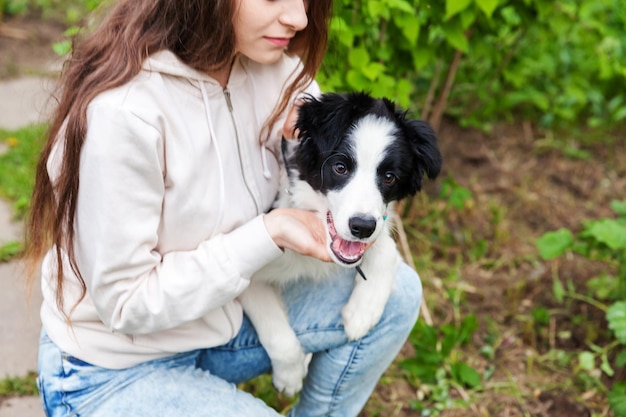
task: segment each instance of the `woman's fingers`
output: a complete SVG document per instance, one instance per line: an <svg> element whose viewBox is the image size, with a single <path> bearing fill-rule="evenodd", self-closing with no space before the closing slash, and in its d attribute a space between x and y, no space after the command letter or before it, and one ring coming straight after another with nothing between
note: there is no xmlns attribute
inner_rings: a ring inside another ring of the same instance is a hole
<svg viewBox="0 0 626 417"><path fill-rule="evenodd" d="M285 122L283 126L283 137L289 140L297 138L299 136L299 132L296 128L296 123L297 121L299 108L303 101L301 99L297 99L289 111Z"/></svg>
<svg viewBox="0 0 626 417"><path fill-rule="evenodd" d="M287 248L303 255L313 257L329 263L331 260L326 247L327 239L325 226L315 213L309 211L294 209L276 209L265 215L265 223L269 233L272 238L277 245L282 248Z"/></svg>

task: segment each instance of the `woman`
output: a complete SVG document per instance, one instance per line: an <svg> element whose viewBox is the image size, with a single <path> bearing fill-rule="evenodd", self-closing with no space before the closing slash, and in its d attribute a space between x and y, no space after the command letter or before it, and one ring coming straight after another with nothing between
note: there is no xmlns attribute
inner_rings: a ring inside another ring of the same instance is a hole
<svg viewBox="0 0 626 417"><path fill-rule="evenodd" d="M314 79L325 51L332 0L119 0L99 27L76 45L61 77L59 102L38 167L30 221L28 253L31 266L42 260L42 332L39 357L39 386L47 416L274 416L278 413L233 385L270 370L270 362L236 298L248 285L253 272L279 255L284 247L328 262L323 225L313 213L288 208L267 212L278 189L277 145L281 126L288 138L294 129L285 116L299 92L318 92ZM417 317L422 292L418 276L405 265L397 272L397 286L381 321L365 338L349 344L342 328L340 311L350 293L354 271L330 284L301 283L285 289L283 294L290 318L304 349L314 354L300 399L290 412L295 416L357 416L380 376L399 351Z"/></svg>

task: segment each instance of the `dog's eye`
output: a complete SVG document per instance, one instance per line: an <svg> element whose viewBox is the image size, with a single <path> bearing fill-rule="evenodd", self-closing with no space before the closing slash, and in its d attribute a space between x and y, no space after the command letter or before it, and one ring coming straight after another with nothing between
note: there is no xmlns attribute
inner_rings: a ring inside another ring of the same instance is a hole
<svg viewBox="0 0 626 417"><path fill-rule="evenodd" d="M334 169L336 173L343 175L345 175L348 171L347 166L343 163L339 162L334 165Z"/></svg>
<svg viewBox="0 0 626 417"><path fill-rule="evenodd" d="M392 173L390 172L388 172L384 174L383 180L386 185L392 185L394 184L396 180L396 176Z"/></svg>

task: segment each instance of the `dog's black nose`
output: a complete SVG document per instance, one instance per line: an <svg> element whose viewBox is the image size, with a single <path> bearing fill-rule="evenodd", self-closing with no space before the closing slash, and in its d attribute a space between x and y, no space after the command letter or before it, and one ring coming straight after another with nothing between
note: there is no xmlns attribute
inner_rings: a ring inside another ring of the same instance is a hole
<svg viewBox="0 0 626 417"><path fill-rule="evenodd" d="M349 219L349 227L351 232L354 237L362 239L370 237L374 233L376 226L376 219L372 216L354 216Z"/></svg>

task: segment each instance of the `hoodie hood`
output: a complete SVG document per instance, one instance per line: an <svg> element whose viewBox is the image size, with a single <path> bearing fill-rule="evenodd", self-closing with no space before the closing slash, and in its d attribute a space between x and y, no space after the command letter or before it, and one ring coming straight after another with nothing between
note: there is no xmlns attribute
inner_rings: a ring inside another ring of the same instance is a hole
<svg viewBox="0 0 626 417"><path fill-rule="evenodd" d="M214 89L221 91L223 90L219 82L209 75L200 71L194 69L183 62L172 52L168 50L164 50L151 55L144 63L142 69L148 72L153 72L175 77L183 78L194 81L198 81L206 84L207 91L212 93ZM228 83L227 88L238 86L244 83L248 75L246 70L244 61L248 60L238 54L235 58Z"/></svg>

